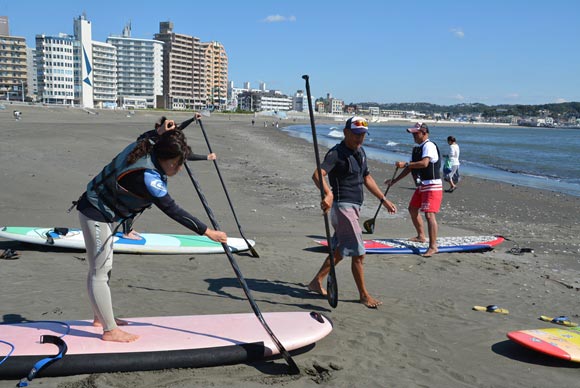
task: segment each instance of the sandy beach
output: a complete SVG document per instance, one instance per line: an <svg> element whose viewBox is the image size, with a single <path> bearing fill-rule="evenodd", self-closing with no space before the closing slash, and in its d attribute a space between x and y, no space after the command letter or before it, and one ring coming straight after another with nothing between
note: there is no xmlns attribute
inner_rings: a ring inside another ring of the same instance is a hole
<svg viewBox="0 0 580 388"><path fill-rule="evenodd" d="M260 259L244 253L235 256L261 311L319 311L333 320L335 329L310 351L293 357L303 372L297 376L286 375L283 360L209 368L73 376L35 379L33 386L66 388L127 387L263 387L275 385L290 387L518 387L577 386L580 364L553 359L522 347L505 338L508 331L558 326L537 320L540 315L566 315L579 321L580 271L580 198L466 176L455 193L445 194L438 219L440 236L486 235L498 234L510 239L491 252L439 254L427 259L416 255L368 255L365 260L367 288L385 304L375 311L360 305L348 258L337 267L339 305L333 310L324 298L309 292L306 287L325 258L312 239L324 236L324 225L319 206L319 192L310 179L316 164L312 145L268 126L259 117L253 127L249 115L213 115L202 119L246 237L256 240ZM191 113L99 111L96 115L75 108L8 107L0 113L0 226L79 226L76 212L65 212L91 179L113 157L164 114L179 122L191 117ZM225 255L175 255L167 256L116 254L111 283L115 312L122 317L160 316L252 312ZM0 260L0 321L92 319L85 284L87 266L83 252L50 249L0 239L0 251L11 247L21 253L19 260ZM391 217L383 210L376 221L374 237L396 238L413 237L414 230L406 209L414 186L410 178L390 189L389 197L400 210ZM195 162L191 165L223 230L233 237L239 235L214 167L210 162ZM210 224L185 171L169 180L170 192L179 204ZM155 208L146 211L135 224L137 231L184 234L189 232ZM207 153L207 147L197 124L185 130L195 153ZM378 183L391 176L394 167L370 160L371 171ZM472 306L494 304L510 310L509 316L472 311ZM367 193L361 219L372 218L379 203ZM532 248L535 252L516 255L509 252L514 247ZM21 121L13 120L12 108L23 112ZM0 381L0 387L13 387L16 381Z"/></svg>

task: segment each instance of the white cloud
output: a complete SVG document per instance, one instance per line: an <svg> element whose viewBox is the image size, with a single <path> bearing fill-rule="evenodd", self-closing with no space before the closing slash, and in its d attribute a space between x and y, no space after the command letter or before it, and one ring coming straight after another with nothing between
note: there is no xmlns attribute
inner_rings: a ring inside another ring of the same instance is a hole
<svg viewBox="0 0 580 388"><path fill-rule="evenodd" d="M295 16L290 16L288 17L276 14L277 15L270 15L268 16L264 19L261 21L268 23L288 22L293 22L297 21Z"/></svg>
<svg viewBox="0 0 580 388"><path fill-rule="evenodd" d="M463 95L459 94L455 95L453 98L456 100L460 101L464 101L466 99Z"/></svg>
<svg viewBox="0 0 580 388"><path fill-rule="evenodd" d="M450 32L457 37L461 39L464 38L465 34L462 28L454 28L450 29Z"/></svg>
<svg viewBox="0 0 580 388"><path fill-rule="evenodd" d="M562 98L557 98L556 101L556 103L564 103L569 102L566 99Z"/></svg>
<svg viewBox="0 0 580 388"><path fill-rule="evenodd" d="M505 95L505 98L512 99L519 99L520 97L521 96L517 93L512 93Z"/></svg>

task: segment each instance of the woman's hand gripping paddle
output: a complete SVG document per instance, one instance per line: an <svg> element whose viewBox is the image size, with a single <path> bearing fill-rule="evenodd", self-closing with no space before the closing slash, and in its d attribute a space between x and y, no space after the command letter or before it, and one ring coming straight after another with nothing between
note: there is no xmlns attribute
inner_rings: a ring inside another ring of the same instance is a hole
<svg viewBox="0 0 580 388"><path fill-rule="evenodd" d="M246 243L253 257L258 258L260 257L255 249L250 243L243 233L241 225L238 219L232 202L227 189L220 170L216 160L213 160L214 166L216 170L218 176L227 199L229 205L238 228L239 233ZM199 124L208 148L209 153L213 153L212 148L200 117L197 115L192 118L178 125L177 128L181 130L185 129L190 123L197 121ZM201 114L203 116L209 116L209 111L202 111Z"/></svg>
<svg viewBox="0 0 580 388"><path fill-rule="evenodd" d="M324 213L324 217L326 236L329 253L330 271L327 277L327 295L328 301L331 307L335 308L338 303L338 289L335 271L335 262L331 243L329 221L327 213ZM319 154L317 139L314 116L308 75L303 75L302 77L305 81L310 118L312 133L317 169L321 199L324 200L325 195L324 192L323 177L321 171L320 159Z"/></svg>
<svg viewBox="0 0 580 388"><path fill-rule="evenodd" d="M382 207L383 201L381 200L375 214L373 218L371 219L366 220L363 224L363 226L365 230L368 234L373 234L374 232L374 228L376 219ZM393 184L392 182L394 179L398 170L398 167L396 167L392 178L383 195L385 198L390 188Z"/></svg>

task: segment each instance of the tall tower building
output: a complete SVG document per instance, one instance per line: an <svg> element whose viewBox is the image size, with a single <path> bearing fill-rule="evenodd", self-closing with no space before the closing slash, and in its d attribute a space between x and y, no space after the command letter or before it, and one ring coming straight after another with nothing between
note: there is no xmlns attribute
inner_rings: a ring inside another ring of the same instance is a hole
<svg viewBox="0 0 580 388"><path fill-rule="evenodd" d="M0 35L4 36L8 36L10 35L9 30L9 23L8 16L0 16Z"/></svg>
<svg viewBox="0 0 580 388"><path fill-rule="evenodd" d="M170 109L181 109L198 110L210 107L220 109L225 107L227 102L227 76L228 62L225 50L219 42L202 43L199 38L175 33L172 22L161 22L159 32L154 38L165 43L164 52L164 86L163 107Z"/></svg>
<svg viewBox="0 0 580 388"><path fill-rule="evenodd" d="M164 42L163 93L163 97L160 103L163 108L181 110L195 110L202 109L205 105L205 100L204 95L200 92L203 75L205 70L201 63L201 48L199 38L181 34L178 34L173 31L173 23L168 21L159 23L159 33L155 34L155 39Z"/></svg>
<svg viewBox="0 0 580 388"><path fill-rule="evenodd" d="M75 72L76 83L75 94L75 100L80 107L89 108L94 108L94 82L92 44L92 33L91 22L86 19L86 15L84 14L73 20L74 34L76 42L75 47L75 55L78 60L75 64L76 65Z"/></svg>

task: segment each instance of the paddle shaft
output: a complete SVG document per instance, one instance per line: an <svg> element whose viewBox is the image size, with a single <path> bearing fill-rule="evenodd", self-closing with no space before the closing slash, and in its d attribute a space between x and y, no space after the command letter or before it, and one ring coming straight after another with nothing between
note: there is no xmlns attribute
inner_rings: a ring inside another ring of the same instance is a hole
<svg viewBox="0 0 580 388"><path fill-rule="evenodd" d="M392 181L395 177L398 170L398 167L396 167L392 177L391 182L387 187L383 195L383 197L386 197L388 193L390 188L393 184ZM372 220L374 221L377 217L382 207L383 201L381 200L378 207L376 212Z"/></svg>
<svg viewBox="0 0 580 388"><path fill-rule="evenodd" d="M260 257L254 248L249 242L243 233L242 228L236 214L235 210L224 181L222 176L218 165L217 160L213 160L214 165L217 173L225 194L234 218L241 236L243 238L252 254L255 257ZM210 143L202 122L201 119L198 119L199 124L207 145L209 152L213 153Z"/></svg>
<svg viewBox="0 0 580 388"><path fill-rule="evenodd" d="M222 243L222 246L231 265L248 300L254 313L284 358L288 364L290 369L289 370L291 374L298 374L300 371L297 365L292 358L289 353L275 335L266 322L251 293L248 287L245 279L229 247L226 243ZM215 230L220 230L219 225L203 193L197 180L190 169L186 162L184 165L196 191L211 222Z"/></svg>
<svg viewBox="0 0 580 388"><path fill-rule="evenodd" d="M324 213L324 218L326 237L328 246L329 254L330 271L327 280L328 288L327 296L330 305L335 308L338 303L338 291L335 270L335 264L331 242L329 221L327 213ZM317 137L313 110L309 79L309 75L303 75L302 77L305 81L311 126L315 155L321 200L324 200L325 196L322 172L318 147Z"/></svg>

